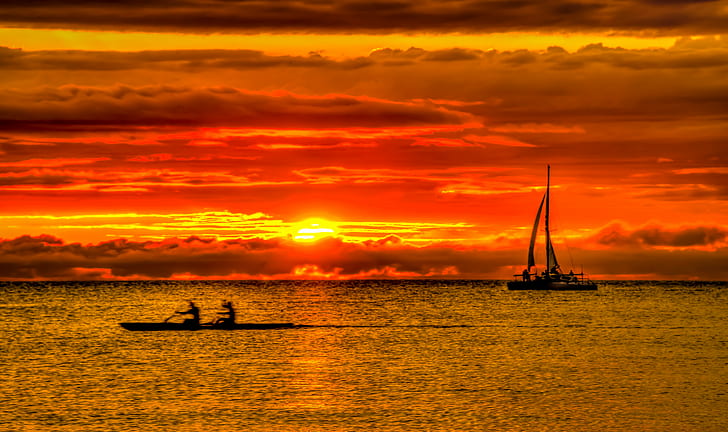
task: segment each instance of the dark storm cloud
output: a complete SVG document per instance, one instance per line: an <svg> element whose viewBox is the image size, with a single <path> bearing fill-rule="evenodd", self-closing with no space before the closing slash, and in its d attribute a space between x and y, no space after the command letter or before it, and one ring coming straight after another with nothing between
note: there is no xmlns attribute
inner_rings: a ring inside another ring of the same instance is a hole
<svg viewBox="0 0 728 432"><path fill-rule="evenodd" d="M354 0L286 1L274 0L261 1L231 0L144 1L130 0L113 2L40 0L31 1L7 0L0 11L0 23L6 26L79 29L132 30L179 32L219 32L240 33L263 32L366 32L377 33L423 31L434 32L466 32L481 33L515 31L588 31L647 32L669 34L716 34L728 29L728 14L725 0L708 1L596 0L577 1L569 0L544 1L532 0L507 1L501 0L458 0L448 1L426 0L376 0L365 2Z"/></svg>
<svg viewBox="0 0 728 432"><path fill-rule="evenodd" d="M65 86L24 92L5 90L0 93L0 127L10 129L36 126L46 128L116 126L203 126L299 128L366 127L409 126L463 123L468 120L468 115L424 104L402 103L370 98L344 95L331 95L316 97L295 95L287 92L266 93L250 92L228 87L198 88L163 86L136 87L120 86L108 88Z"/></svg>

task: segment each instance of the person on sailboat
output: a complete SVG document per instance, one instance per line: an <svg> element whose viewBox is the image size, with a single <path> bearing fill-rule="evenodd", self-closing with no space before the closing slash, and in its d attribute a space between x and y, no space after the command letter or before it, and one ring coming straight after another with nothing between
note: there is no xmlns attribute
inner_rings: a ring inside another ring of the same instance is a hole
<svg viewBox="0 0 728 432"><path fill-rule="evenodd" d="M558 266L555 265L554 267L553 265L550 271L550 277L553 279L559 279L561 278L561 274L559 271L559 270Z"/></svg>
<svg viewBox="0 0 728 432"><path fill-rule="evenodd" d="M568 281L577 281L577 279L572 269L569 273L568 276Z"/></svg>
<svg viewBox="0 0 728 432"><path fill-rule="evenodd" d="M215 326L233 326L235 323L235 316L236 314L231 301L224 301L222 304L222 308L226 310L218 313L218 314L223 316L217 319L214 323Z"/></svg>
<svg viewBox="0 0 728 432"><path fill-rule="evenodd" d="M523 282L524 281L530 281L530 273L528 269L524 269L522 273Z"/></svg>
<svg viewBox="0 0 728 432"><path fill-rule="evenodd" d="M200 312L198 307L191 301L189 303L189 310L181 312L179 311L175 314L186 315L191 315L191 318L186 318L183 322L183 324L193 326L200 326Z"/></svg>

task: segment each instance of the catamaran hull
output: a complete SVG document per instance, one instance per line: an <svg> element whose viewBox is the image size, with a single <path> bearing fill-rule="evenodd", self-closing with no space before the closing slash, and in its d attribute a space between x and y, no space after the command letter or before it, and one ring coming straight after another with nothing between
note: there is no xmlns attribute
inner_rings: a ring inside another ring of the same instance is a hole
<svg viewBox="0 0 728 432"><path fill-rule="evenodd" d="M576 282L550 281L511 281L507 283L508 290L542 290L565 291L592 291L597 290L597 284L586 282Z"/></svg>
<svg viewBox="0 0 728 432"><path fill-rule="evenodd" d="M125 330L136 331L185 331L208 330L261 330L278 329L293 328L296 326L292 323L239 323L232 325L223 326L203 325L197 326L181 323L158 323L129 322L120 324Z"/></svg>

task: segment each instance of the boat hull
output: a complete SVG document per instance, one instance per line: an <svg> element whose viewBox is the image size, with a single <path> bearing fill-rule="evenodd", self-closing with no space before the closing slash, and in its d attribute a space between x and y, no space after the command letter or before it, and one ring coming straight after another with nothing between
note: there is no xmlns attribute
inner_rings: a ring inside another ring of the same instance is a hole
<svg viewBox="0 0 728 432"><path fill-rule="evenodd" d="M209 330L260 330L279 329L292 328L297 327L292 323L237 323L233 325L217 326L206 324L196 326L183 323L155 323L133 322L119 323L124 329L132 331L186 331Z"/></svg>
<svg viewBox="0 0 728 432"><path fill-rule="evenodd" d="M593 291L597 290L597 284L590 282L571 282L547 280L542 280L538 281L511 281L507 283L508 290L530 290L553 291Z"/></svg>

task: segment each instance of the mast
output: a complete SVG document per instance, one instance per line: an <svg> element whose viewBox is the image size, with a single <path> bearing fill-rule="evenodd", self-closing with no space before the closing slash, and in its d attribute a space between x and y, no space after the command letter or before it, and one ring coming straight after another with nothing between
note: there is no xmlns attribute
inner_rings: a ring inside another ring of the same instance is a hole
<svg viewBox="0 0 728 432"><path fill-rule="evenodd" d="M551 270L551 257L553 253L551 249L552 247L550 237L550 227L549 223L550 209L550 164L547 167L547 186L545 198L546 211L545 214L545 233L546 239L545 243L546 251L546 274L548 278Z"/></svg>

